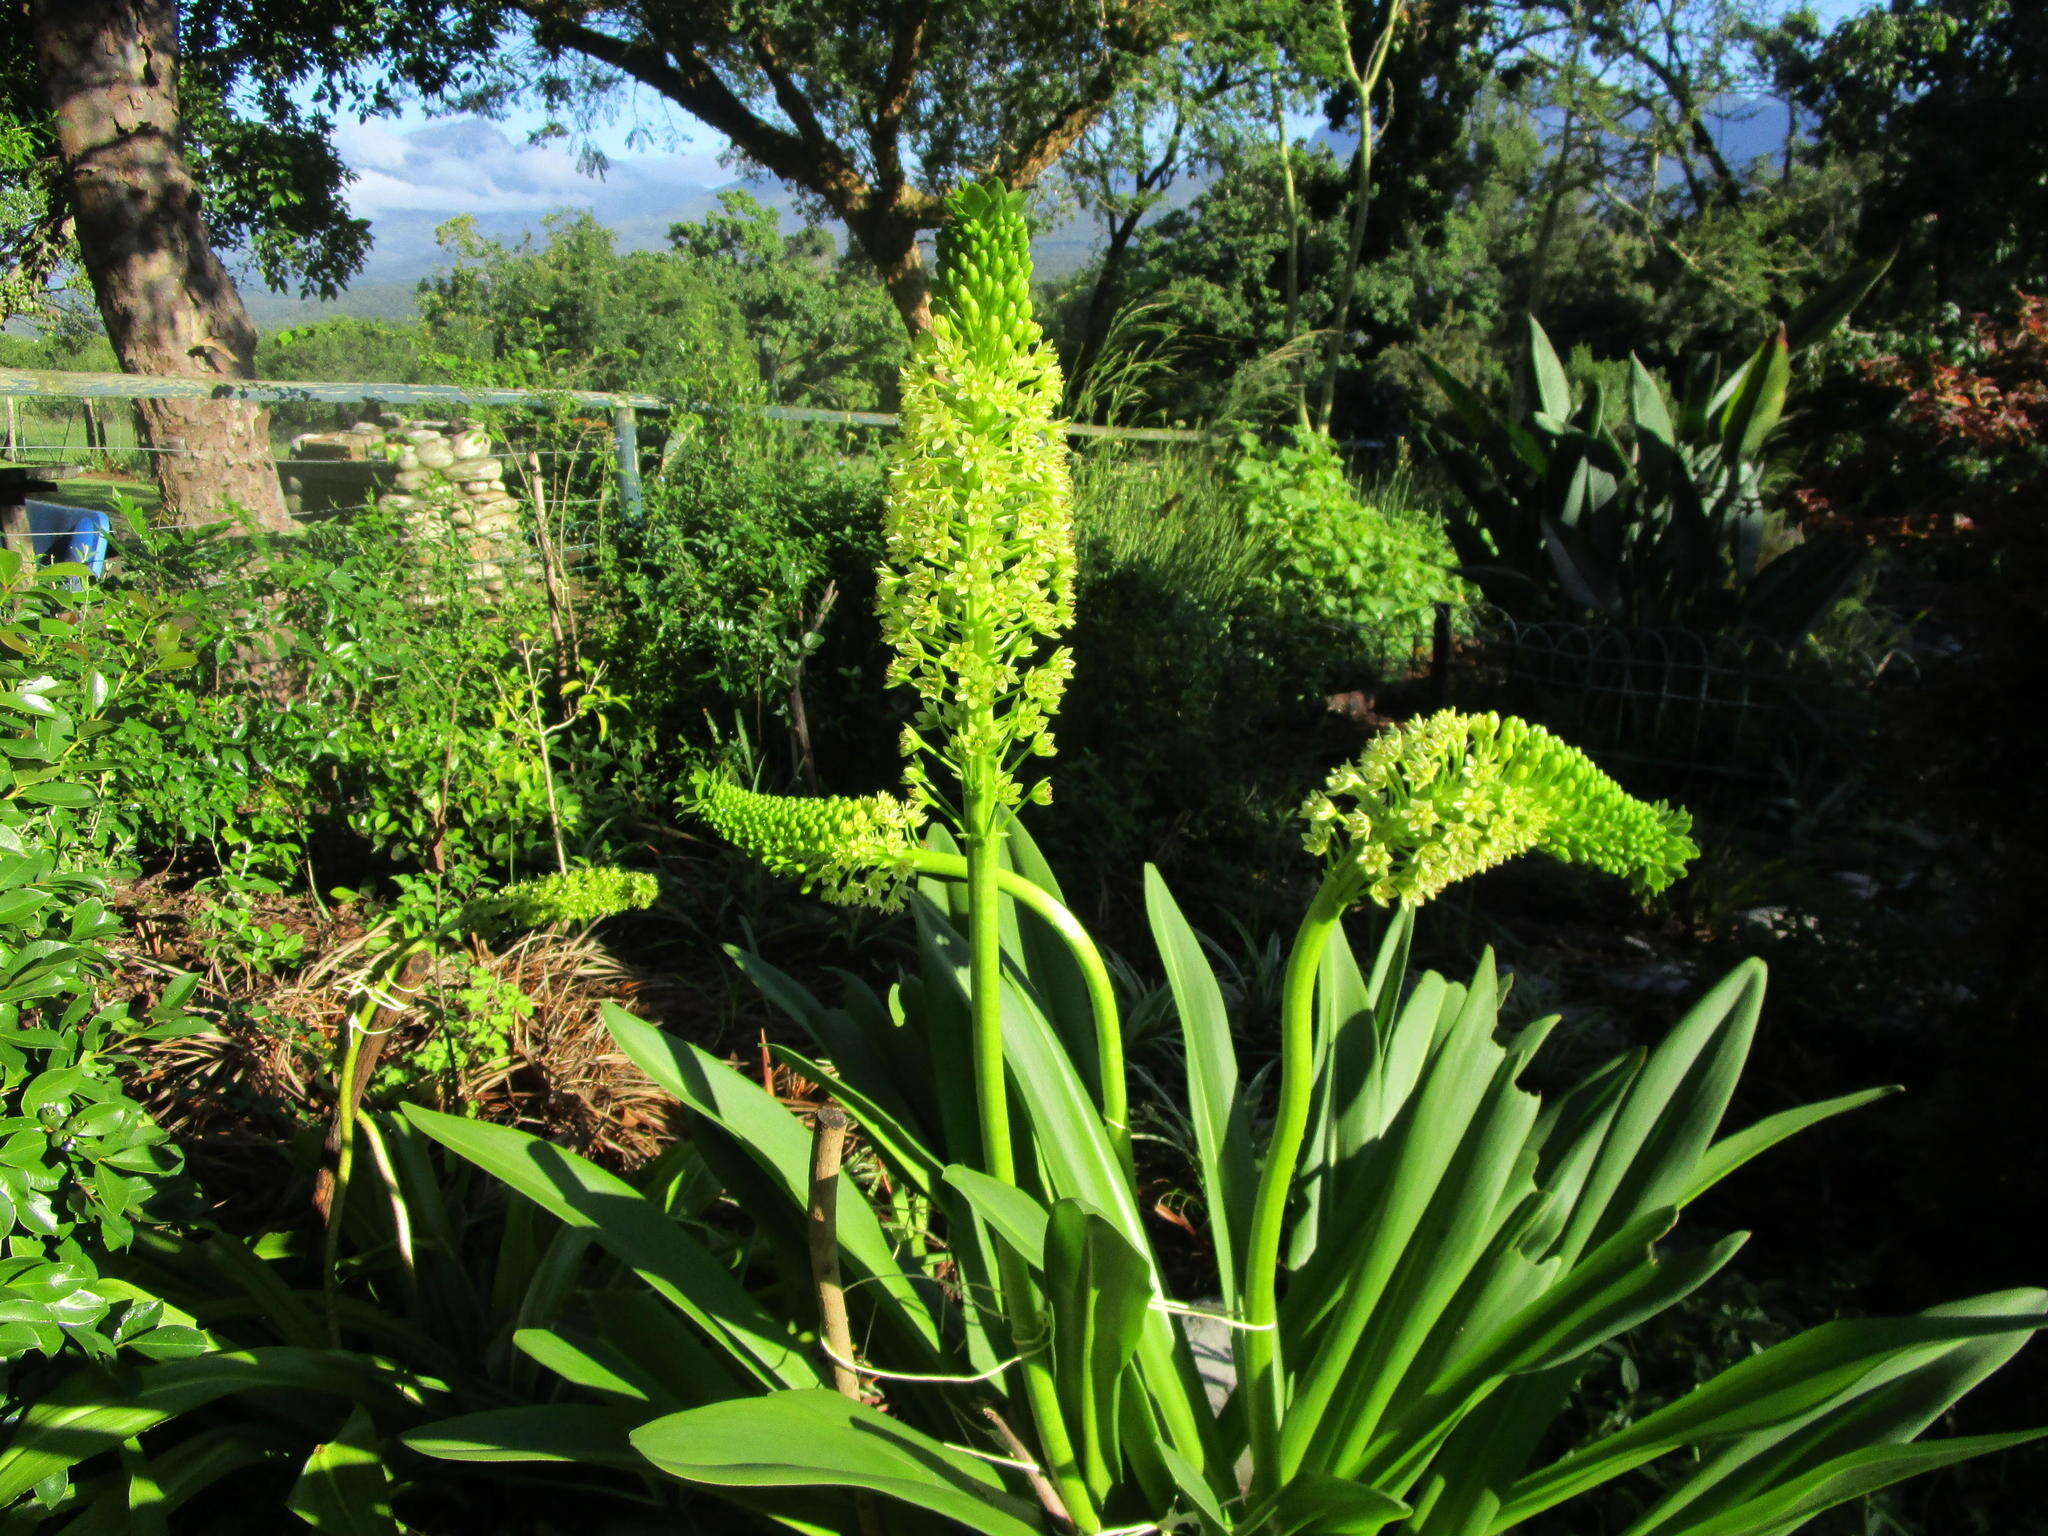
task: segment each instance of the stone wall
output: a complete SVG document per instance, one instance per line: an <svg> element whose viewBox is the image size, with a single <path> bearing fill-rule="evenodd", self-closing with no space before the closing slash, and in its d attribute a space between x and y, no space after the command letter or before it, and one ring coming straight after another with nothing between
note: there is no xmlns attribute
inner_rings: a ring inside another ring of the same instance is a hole
<svg viewBox="0 0 2048 1536"><path fill-rule="evenodd" d="M387 413L373 422L359 422L342 432L307 434L293 440L293 459L361 463L383 487L380 505L403 515L414 538L451 548L470 565L473 584L484 593L503 594L514 580L529 579L533 569L522 526L523 501L507 489L505 466L482 427L474 422L414 420Z"/></svg>

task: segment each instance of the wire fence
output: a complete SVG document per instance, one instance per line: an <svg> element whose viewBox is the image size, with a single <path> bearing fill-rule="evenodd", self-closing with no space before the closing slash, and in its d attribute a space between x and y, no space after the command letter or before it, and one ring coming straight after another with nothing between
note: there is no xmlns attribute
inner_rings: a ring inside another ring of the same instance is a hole
<svg viewBox="0 0 2048 1536"><path fill-rule="evenodd" d="M1840 674L1809 644L1738 632L1709 633L1675 628L1634 628L1558 622L1522 622L1493 614L1460 659L1458 693L1468 701L1536 718L1588 750L1633 783L1665 791L1710 792L1717 788L1740 789L1779 779L1798 761L1843 752L1856 741L1855 691L1842 688Z"/></svg>

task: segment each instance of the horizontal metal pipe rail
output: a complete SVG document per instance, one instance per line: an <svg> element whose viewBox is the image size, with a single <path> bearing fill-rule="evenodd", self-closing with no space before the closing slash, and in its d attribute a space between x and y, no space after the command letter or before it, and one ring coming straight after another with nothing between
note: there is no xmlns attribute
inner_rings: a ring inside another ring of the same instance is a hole
<svg viewBox="0 0 2048 1536"><path fill-rule="evenodd" d="M621 392L469 388L460 386L362 382L308 382L0 369L0 396L85 399L206 399L275 404L341 404L371 402L390 405L532 405L559 402L620 411L684 409L697 414L716 414L733 408L697 403L682 405L651 394ZM894 428L901 423L896 413L769 405L750 408L766 419L862 428ZM1140 441L1205 441L1210 434L1191 429L1105 426L1078 422L1067 424L1069 436Z"/></svg>

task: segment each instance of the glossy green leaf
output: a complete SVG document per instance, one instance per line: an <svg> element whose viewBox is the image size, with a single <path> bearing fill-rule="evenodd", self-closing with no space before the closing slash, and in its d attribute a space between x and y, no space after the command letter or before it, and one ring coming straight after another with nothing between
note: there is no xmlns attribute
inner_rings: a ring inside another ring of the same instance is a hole
<svg viewBox="0 0 2048 1536"><path fill-rule="evenodd" d="M818 1375L784 1328L773 1320L715 1256L625 1181L570 1152L515 1130L407 1105L403 1112L415 1127L497 1177L566 1224L589 1230L600 1245L624 1262L730 1352L737 1362L765 1384L809 1385Z"/></svg>
<svg viewBox="0 0 2048 1536"><path fill-rule="evenodd" d="M1050 1316L1052 1363L1057 1391L1091 1491L1098 1501L1108 1497L1122 1468L1118 1445L1121 1379L1139 1344L1152 1292L1150 1264L1105 1219L1069 1198L1053 1206L1044 1242L1043 1271Z"/></svg>
<svg viewBox="0 0 2048 1536"><path fill-rule="evenodd" d="M81 1368L44 1393L24 1411L0 1457L0 1508L7 1505L47 1478L184 1413L239 1392L269 1390L324 1396L365 1403L397 1402L400 1379L351 1354L286 1347L220 1353L142 1366L133 1371L123 1387L93 1368Z"/></svg>
<svg viewBox="0 0 2048 1536"><path fill-rule="evenodd" d="M484 1411L450 1418L400 1435L401 1442L420 1454L442 1460L485 1463L538 1461L588 1464L644 1471L644 1461L631 1445L630 1434L645 1421L645 1410L629 1406L560 1403Z"/></svg>
<svg viewBox="0 0 2048 1536"><path fill-rule="evenodd" d="M823 1389L783 1392L696 1408L648 1423L632 1433L632 1445L660 1470L686 1481L736 1488L831 1486L865 1490L916 1506L985 1536L1038 1536L1037 1507L1009 1493L990 1466L873 1409Z"/></svg>
<svg viewBox="0 0 2048 1536"><path fill-rule="evenodd" d="M359 1407L352 1411L335 1437L314 1449L286 1500L286 1507L317 1531L348 1536L401 1536L391 1509L391 1479L379 1448L377 1433L367 1411Z"/></svg>
<svg viewBox="0 0 2048 1536"><path fill-rule="evenodd" d="M773 1097L696 1044L675 1038L608 1003L602 1009L605 1025L629 1057L660 1086L691 1109L724 1129L757 1165L798 1215L809 1211L812 1133ZM894 1246L859 1185L845 1171L840 1174L837 1233L842 1255L877 1281L863 1289L877 1306L924 1349L927 1369L939 1368L941 1341L923 1286L902 1268Z"/></svg>
<svg viewBox="0 0 2048 1536"><path fill-rule="evenodd" d="M1144 872L1146 911L1180 1022L1187 1073L1188 1114L1197 1142L1199 1172L1223 1302L1234 1308L1239 1293L1237 1271L1246 1238L1257 1175L1250 1130L1250 1110L1240 1090L1238 1063L1225 1001L1201 945L1155 867L1147 865Z"/></svg>

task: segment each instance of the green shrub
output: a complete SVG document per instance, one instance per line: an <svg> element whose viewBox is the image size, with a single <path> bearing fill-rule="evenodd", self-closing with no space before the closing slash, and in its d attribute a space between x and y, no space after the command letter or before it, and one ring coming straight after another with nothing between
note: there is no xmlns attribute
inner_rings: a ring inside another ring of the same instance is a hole
<svg viewBox="0 0 2048 1536"><path fill-rule="evenodd" d="M1398 662L1429 642L1436 603L1464 610L1472 600L1472 589L1452 572L1457 562L1442 522L1428 510L1368 505L1350 481L1338 451L1326 435L1298 428L1274 445L1266 445L1247 432L1231 467L1242 522L1265 560L1258 579L1279 621L1339 628L1365 644L1372 656Z"/></svg>
<svg viewBox="0 0 2048 1536"><path fill-rule="evenodd" d="M682 740L703 741L707 725L729 731L734 721L764 749L781 734L800 755L791 691L801 678L806 690L808 739L840 752L871 750L879 679L868 666L874 655L873 568L879 546L882 471L871 440L734 414L680 418L647 487L644 523L608 526L596 565L588 633L634 708L627 728L670 782L684 758Z"/></svg>
<svg viewBox="0 0 2048 1536"><path fill-rule="evenodd" d="M397 521L368 512L288 539L207 540L158 529L125 553L113 592L172 626L196 660L187 671L155 674L129 696L106 746L119 808L110 812L110 834L147 855L166 856L203 846L230 878L261 881L304 878L316 844L339 850L350 879L379 860L469 883L491 872L503 878L550 863L556 838L578 848L598 835L612 803L600 751L570 752L571 745L598 747L618 698L599 682L556 674L538 595L518 589L494 597L475 588L454 552L421 546Z"/></svg>
<svg viewBox="0 0 2048 1536"><path fill-rule="evenodd" d="M122 1083L127 1046L182 1032L192 977L173 983L146 1020L100 997L115 963L108 946L119 928L106 883L90 864L99 802L94 772L123 683L189 659L159 630L137 645L126 614L96 591L72 593L64 584L80 567L33 568L12 550L0 550L0 837L0 1239L0 1394L12 1408L24 1356L75 1353L103 1360L128 1347L154 1359L175 1358L204 1346L196 1331L166 1319L163 1304L101 1276L107 1260L131 1245L138 1227L165 1219L180 1166L178 1153Z"/></svg>

